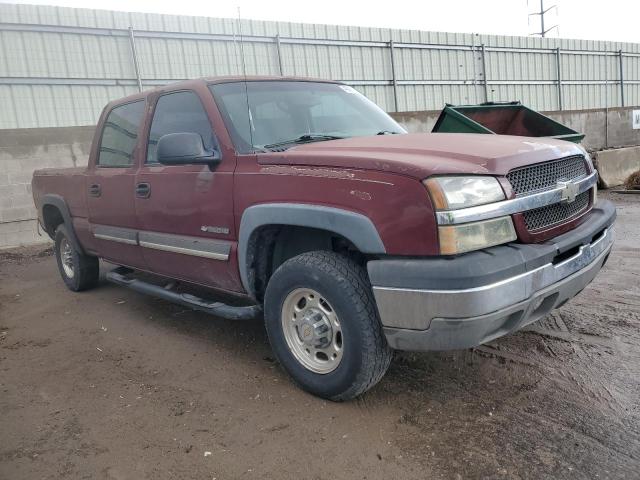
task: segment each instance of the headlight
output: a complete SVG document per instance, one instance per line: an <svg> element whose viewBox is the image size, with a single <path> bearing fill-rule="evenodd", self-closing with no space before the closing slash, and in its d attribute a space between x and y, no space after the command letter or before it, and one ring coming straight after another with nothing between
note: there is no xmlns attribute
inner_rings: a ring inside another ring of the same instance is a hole
<svg viewBox="0 0 640 480"><path fill-rule="evenodd" d="M468 177L460 176L452 176L450 177L434 177L427 179L424 183L431 195L433 201L437 210L452 210L490 203L506 199L504 193L499 183L496 178L489 176L472 176Z"/></svg>
<svg viewBox="0 0 640 480"><path fill-rule="evenodd" d="M516 234L511 217L507 216L488 220L457 225L445 226L439 226L440 253L444 255L452 255L480 249L505 243L516 240Z"/></svg>
<svg viewBox="0 0 640 480"><path fill-rule="evenodd" d="M481 205L500 201L506 198L498 180L494 177L488 176L450 176L448 177L433 177L423 181L432 199L436 210L441 211L453 210ZM440 247L440 253L444 255L454 255L489 247L513 241L518 238L510 215L487 220L456 225L446 225L438 227Z"/></svg>

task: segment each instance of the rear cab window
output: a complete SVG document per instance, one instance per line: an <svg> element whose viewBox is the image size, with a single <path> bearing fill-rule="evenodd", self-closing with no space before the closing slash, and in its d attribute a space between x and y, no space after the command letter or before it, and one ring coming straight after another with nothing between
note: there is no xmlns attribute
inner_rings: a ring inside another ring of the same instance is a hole
<svg viewBox="0 0 640 480"><path fill-rule="evenodd" d="M133 152L138 140L138 131L145 112L145 100L141 100L114 107L107 116L103 128L98 155L97 166L102 167L129 167L133 165Z"/></svg>

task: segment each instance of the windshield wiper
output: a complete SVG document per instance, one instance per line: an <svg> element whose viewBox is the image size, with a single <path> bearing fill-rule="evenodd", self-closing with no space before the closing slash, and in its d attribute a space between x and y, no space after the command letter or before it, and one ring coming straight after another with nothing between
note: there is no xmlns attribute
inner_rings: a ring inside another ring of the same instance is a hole
<svg viewBox="0 0 640 480"><path fill-rule="evenodd" d="M382 130L378 132L377 131L376 135L392 135L399 134L399 132L396 132L388 130Z"/></svg>
<svg viewBox="0 0 640 480"><path fill-rule="evenodd" d="M291 144L308 143L318 141L333 140L347 138L343 136L320 134L313 134L304 134L294 139L284 141L270 144L263 145L261 148L269 149L283 146Z"/></svg>

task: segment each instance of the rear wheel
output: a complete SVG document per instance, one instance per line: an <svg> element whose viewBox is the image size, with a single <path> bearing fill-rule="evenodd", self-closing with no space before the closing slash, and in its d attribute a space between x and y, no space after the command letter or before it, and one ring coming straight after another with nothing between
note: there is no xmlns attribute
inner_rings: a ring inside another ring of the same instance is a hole
<svg viewBox="0 0 640 480"><path fill-rule="evenodd" d="M265 295L265 319L267 332L275 355L297 384L309 392L322 397L337 401L352 399L370 389L382 378L390 363L392 351L387 345L378 316L371 288L365 270L350 259L332 252L316 251L299 255L283 263L271 277Z"/></svg>
<svg viewBox="0 0 640 480"><path fill-rule="evenodd" d="M97 257L85 255L81 253L74 247L67 229L63 223L56 229L55 238L55 251L57 262L61 277L68 288L73 291L80 291L92 288L98 283L99 275L99 262Z"/></svg>

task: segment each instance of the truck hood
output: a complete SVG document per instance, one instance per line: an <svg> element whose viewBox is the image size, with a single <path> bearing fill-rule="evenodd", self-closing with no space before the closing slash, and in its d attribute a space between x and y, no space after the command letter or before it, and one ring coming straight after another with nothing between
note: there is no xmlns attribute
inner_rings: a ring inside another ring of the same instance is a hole
<svg viewBox="0 0 640 480"><path fill-rule="evenodd" d="M291 165L314 166L386 171L422 179L435 174L481 174L504 175L510 170L516 167L584 153L575 143L546 138L518 137L486 134L428 133L369 136L311 143L293 147L283 152L258 154L259 163L265 165Z"/></svg>

